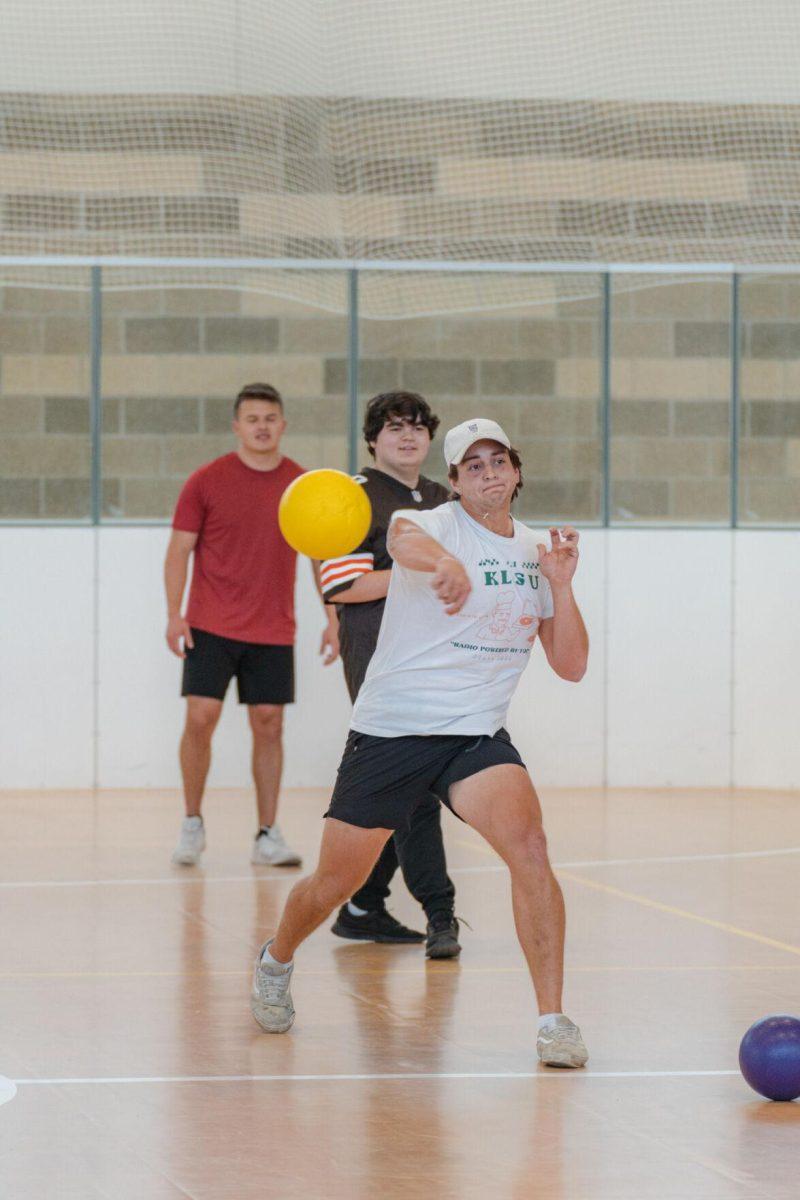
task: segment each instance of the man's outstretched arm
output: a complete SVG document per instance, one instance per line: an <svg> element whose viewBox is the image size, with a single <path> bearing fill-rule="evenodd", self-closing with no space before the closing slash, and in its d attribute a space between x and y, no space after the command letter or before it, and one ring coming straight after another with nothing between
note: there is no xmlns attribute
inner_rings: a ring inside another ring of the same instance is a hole
<svg viewBox="0 0 800 1200"><path fill-rule="evenodd" d="M461 610L471 590L471 584L464 566L443 547L412 521L405 518L397 518L390 524L387 540L387 548L395 562L408 569L433 574L432 588L445 605L445 610L450 616Z"/></svg>

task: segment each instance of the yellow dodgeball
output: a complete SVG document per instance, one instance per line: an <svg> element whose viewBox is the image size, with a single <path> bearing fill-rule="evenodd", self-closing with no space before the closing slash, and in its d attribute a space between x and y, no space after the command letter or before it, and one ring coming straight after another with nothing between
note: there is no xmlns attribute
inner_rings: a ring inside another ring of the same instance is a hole
<svg viewBox="0 0 800 1200"><path fill-rule="evenodd" d="M294 480L284 492L279 505L278 517L280 529L285 539L297 552L314 559L322 560L341 556L351 552L362 542L368 531L371 521L371 505L362 485L344 472L331 469L318 469L306 473Z"/></svg>

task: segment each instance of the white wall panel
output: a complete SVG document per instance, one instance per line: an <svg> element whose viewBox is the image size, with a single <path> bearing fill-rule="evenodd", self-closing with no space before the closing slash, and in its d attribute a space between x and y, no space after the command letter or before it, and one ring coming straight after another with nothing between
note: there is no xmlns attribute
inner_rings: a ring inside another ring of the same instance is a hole
<svg viewBox="0 0 800 1200"><path fill-rule="evenodd" d="M732 535L725 531L669 531L622 530L609 532L608 581L608 783L612 786L728 786L730 781L730 711Z"/></svg>
<svg viewBox="0 0 800 1200"><path fill-rule="evenodd" d="M93 529L20 527L0 529L0 788L90 788L93 776L93 620L94 534Z"/></svg>
<svg viewBox="0 0 800 1200"><path fill-rule="evenodd" d="M162 566L170 530L162 528L109 528L100 530L99 649L99 782L102 787L175 787L179 782L177 747L183 710L179 695L181 664L166 648Z"/></svg>
<svg viewBox="0 0 800 1200"><path fill-rule="evenodd" d="M176 787L180 781L177 752L185 707L180 695L181 662L169 653L164 640L165 614L161 568L170 530L163 528L113 528L100 531L100 729L99 758L102 787ZM333 778L348 726L350 706L338 663L325 670L316 654L324 620L307 561L298 562L298 646L297 655L298 703L287 710L285 786L327 786ZM250 738L245 709L237 704L236 683L232 681L214 741L210 786L244 786L250 782Z"/></svg>
<svg viewBox="0 0 800 1200"><path fill-rule="evenodd" d="M331 787L339 764L350 722L351 706L344 681L341 661L324 668L318 651L325 620L321 602L315 588L308 560L299 560L296 597L298 628L296 655L297 703L287 709L285 746L286 760L285 779L288 786L308 786Z"/></svg>
<svg viewBox="0 0 800 1200"><path fill-rule="evenodd" d="M734 727L735 731L734 786L785 788L800 788L800 621L797 610L800 593L800 532L780 531L739 531L736 538L735 569Z"/></svg>
<svg viewBox="0 0 800 1200"><path fill-rule="evenodd" d="M539 642L535 645L531 663L523 675L510 709L509 730L537 785L560 786L597 786L602 783L604 771L604 737L605 617L604 586L606 567L606 531L588 530L581 533L581 555L575 581L575 591L590 637L590 661L586 676L578 685L560 680L551 670Z"/></svg>
<svg viewBox="0 0 800 1200"><path fill-rule="evenodd" d="M732 756L736 786L800 788L800 741L797 736L800 633L794 598L800 593L800 537L796 531L585 531L576 588L593 642L589 673L579 686L555 679L538 646L512 705L509 726L538 784L571 786L600 786L606 757L611 786L727 786ZM169 787L178 785L177 745L184 711L179 695L181 664L165 650L161 571L168 530L158 527L89 529L0 528L0 787L90 787L93 773L93 597L94 541L97 536L100 588L98 661L99 781L102 786ZM325 670L317 654L322 618L307 563L300 562L298 586L298 703L286 713L286 786L331 786L351 714L339 664ZM232 686L215 742L212 784L237 787L249 783L249 731ZM734 544L736 588L731 596Z"/></svg>

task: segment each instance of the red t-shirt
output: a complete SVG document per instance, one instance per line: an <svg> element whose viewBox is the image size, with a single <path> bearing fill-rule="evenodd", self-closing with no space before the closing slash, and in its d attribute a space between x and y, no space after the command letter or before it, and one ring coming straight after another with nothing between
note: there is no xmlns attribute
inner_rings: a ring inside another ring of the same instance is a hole
<svg viewBox="0 0 800 1200"><path fill-rule="evenodd" d="M186 617L193 627L231 639L262 644L293 645L295 636L294 591L297 555L280 534L277 517L279 501L286 487L305 470L285 456L277 468L265 472L248 467L234 451L203 466L191 475L180 493L173 520L173 529L199 534L194 553L193 571Z"/></svg>

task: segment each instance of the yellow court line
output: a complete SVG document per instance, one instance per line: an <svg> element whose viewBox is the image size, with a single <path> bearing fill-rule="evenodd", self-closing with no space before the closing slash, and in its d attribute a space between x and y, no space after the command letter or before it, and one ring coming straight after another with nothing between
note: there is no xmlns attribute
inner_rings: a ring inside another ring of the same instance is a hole
<svg viewBox="0 0 800 1200"><path fill-rule="evenodd" d="M561 870L556 871L560 877L589 888L666 913L680 917L796 955L800 956L800 947L790 944L714 919L710 918L633 893Z"/></svg>

